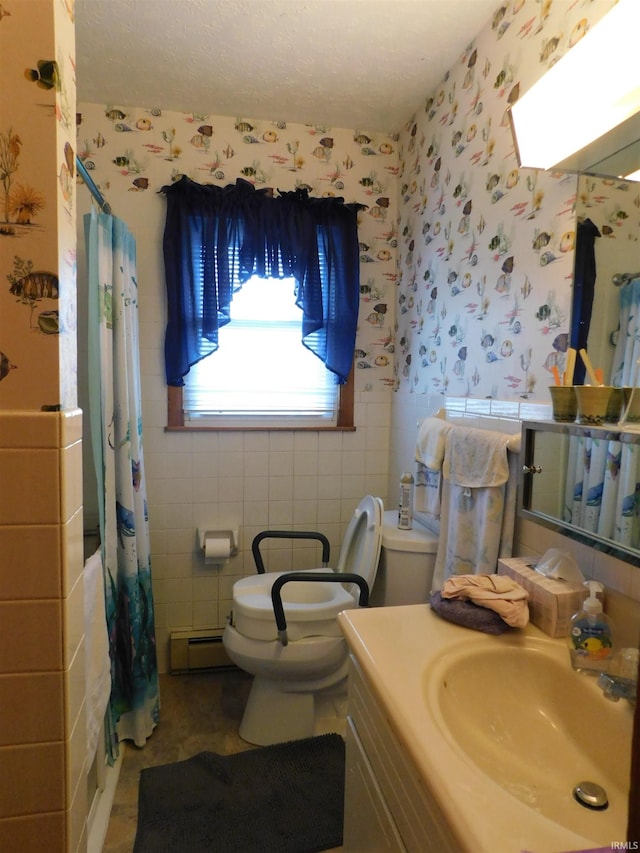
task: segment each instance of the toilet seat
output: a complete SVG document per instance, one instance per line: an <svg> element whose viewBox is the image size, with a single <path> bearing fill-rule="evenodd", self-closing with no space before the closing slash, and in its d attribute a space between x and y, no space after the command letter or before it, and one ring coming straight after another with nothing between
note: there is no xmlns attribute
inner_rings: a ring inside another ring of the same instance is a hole
<svg viewBox="0 0 640 853"><path fill-rule="evenodd" d="M336 619L337 613L357 606L359 590L336 583L324 582L308 583L293 581L284 586L281 594L286 613L289 641L315 636L341 636ZM378 564L382 537L383 504L379 498L366 495L355 510L344 537L335 573L356 573L362 576L372 589ZM271 588L275 580L287 572L272 572L247 577L234 584L232 624L239 633L249 638L266 641L276 640L278 636L271 597ZM307 570L313 572L333 572L329 567Z"/></svg>

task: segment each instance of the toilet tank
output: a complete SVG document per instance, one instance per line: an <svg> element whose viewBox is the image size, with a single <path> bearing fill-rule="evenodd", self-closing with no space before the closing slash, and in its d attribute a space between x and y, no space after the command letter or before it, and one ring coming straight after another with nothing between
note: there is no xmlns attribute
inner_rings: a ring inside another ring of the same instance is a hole
<svg viewBox="0 0 640 853"><path fill-rule="evenodd" d="M370 601L372 606L413 604L428 602L430 594L435 564L438 541L438 535L415 523L411 530L400 530L397 526L397 511L389 510L384 513L381 554L377 573Z"/></svg>

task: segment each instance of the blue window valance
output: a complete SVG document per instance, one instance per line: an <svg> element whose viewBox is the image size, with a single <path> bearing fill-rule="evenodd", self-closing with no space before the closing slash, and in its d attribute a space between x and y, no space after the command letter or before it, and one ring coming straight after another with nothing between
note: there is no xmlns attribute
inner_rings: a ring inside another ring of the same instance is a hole
<svg viewBox="0 0 640 853"><path fill-rule="evenodd" d="M275 194L268 188L258 189L243 179L225 187L199 184L185 177L161 189L167 200L164 251L168 312L165 347L167 385L182 386L190 367L218 348L218 329L230 321L230 306L234 291L253 276L276 278L294 277L296 281L295 299L303 314L301 342L319 357L340 383L346 382L352 365L358 314L359 292L359 252L357 225L358 204L345 204L343 198L311 198L305 189Z"/></svg>

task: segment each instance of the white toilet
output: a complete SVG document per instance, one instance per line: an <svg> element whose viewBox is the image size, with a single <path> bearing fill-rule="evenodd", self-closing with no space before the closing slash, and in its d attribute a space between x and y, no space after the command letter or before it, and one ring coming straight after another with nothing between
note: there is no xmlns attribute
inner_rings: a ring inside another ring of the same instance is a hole
<svg viewBox="0 0 640 853"><path fill-rule="evenodd" d="M348 668L348 648L335 618L340 611L358 606L359 590L355 585L330 582L288 582L282 587L281 594L286 616L287 646L279 640L271 593L274 582L287 572L272 572L250 576L235 583L233 591L233 608L230 621L223 634L223 643L230 659L239 667L255 676L239 730L240 736L249 743L267 745L343 729L346 712L346 680ZM363 577L373 592L370 603L385 604L419 603L428 600L438 538L424 529L397 530L397 512L383 512L382 500L368 495L358 504L344 538L334 574L353 573ZM380 592L375 581L377 571L381 571L382 582ZM305 573L330 572L335 570L319 568Z"/></svg>
<svg viewBox="0 0 640 853"><path fill-rule="evenodd" d="M397 527L398 511L384 511L383 521L381 553L374 586L370 598L370 606L382 606L416 604L429 601L435 565L439 536L414 520L414 527L408 531Z"/></svg>

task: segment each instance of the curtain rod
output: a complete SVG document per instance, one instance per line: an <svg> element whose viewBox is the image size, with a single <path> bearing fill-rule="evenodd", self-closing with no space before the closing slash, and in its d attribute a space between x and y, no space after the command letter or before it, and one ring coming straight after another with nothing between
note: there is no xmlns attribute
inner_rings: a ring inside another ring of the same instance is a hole
<svg viewBox="0 0 640 853"><path fill-rule="evenodd" d="M110 215L112 212L111 208L89 174L82 160L76 155L77 170L85 183L91 194L103 212Z"/></svg>

